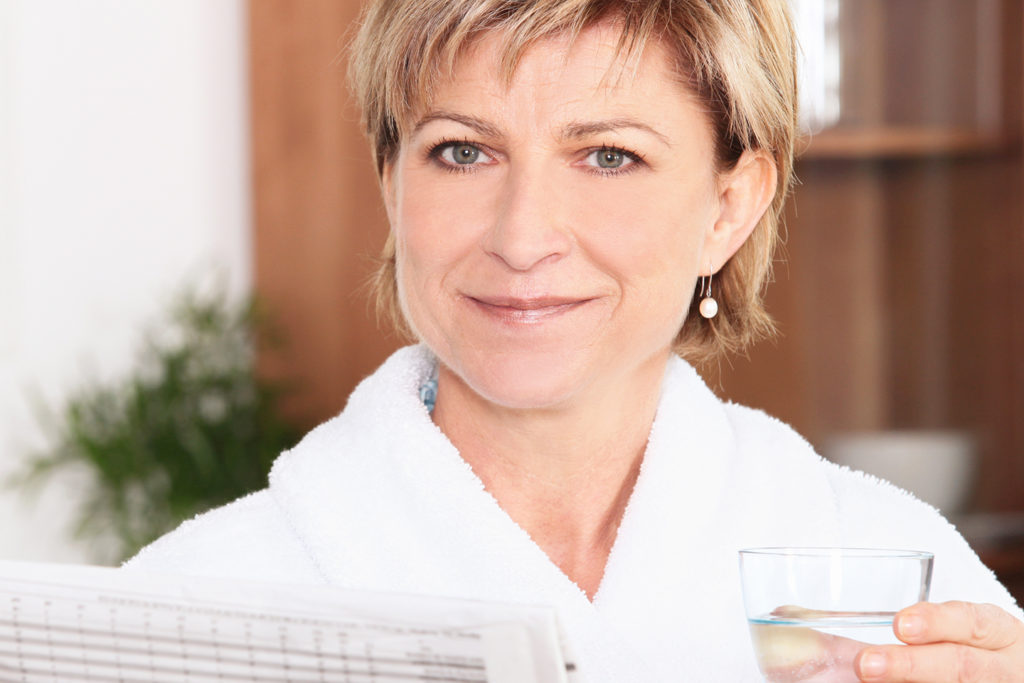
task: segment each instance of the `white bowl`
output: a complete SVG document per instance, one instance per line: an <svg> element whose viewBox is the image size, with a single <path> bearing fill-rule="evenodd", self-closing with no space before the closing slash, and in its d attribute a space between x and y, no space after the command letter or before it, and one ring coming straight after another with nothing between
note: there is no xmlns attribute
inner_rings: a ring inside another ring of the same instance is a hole
<svg viewBox="0 0 1024 683"><path fill-rule="evenodd" d="M919 498L937 508L945 515L961 512L969 500L974 483L976 468L975 442L968 433L952 431L886 431L836 434L826 440L822 455L834 462L883 478L913 493Z"/></svg>

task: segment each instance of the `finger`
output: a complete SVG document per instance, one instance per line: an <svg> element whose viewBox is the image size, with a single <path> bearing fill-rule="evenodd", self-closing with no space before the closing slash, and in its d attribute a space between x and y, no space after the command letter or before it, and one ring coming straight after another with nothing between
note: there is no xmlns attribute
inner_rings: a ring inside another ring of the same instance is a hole
<svg viewBox="0 0 1024 683"><path fill-rule="evenodd" d="M854 669L860 680L869 683L979 683L983 681L1008 680L1006 676L1010 673L1004 669L997 653L954 643L938 643L911 647L900 645L870 647L861 652L854 661Z"/></svg>
<svg viewBox="0 0 1024 683"><path fill-rule="evenodd" d="M988 650L996 650L1008 647L1024 636L1024 626L1009 614L994 605L952 601L938 604L930 603L918 603L899 612L894 621L894 632L904 642L911 645L944 642L958 643Z"/></svg>
<svg viewBox="0 0 1024 683"><path fill-rule="evenodd" d="M826 674L837 669L851 671L855 656L868 645L859 641L819 632L809 628L784 628L761 624L753 624L751 629L760 668L767 679L777 683L818 680L815 676Z"/></svg>

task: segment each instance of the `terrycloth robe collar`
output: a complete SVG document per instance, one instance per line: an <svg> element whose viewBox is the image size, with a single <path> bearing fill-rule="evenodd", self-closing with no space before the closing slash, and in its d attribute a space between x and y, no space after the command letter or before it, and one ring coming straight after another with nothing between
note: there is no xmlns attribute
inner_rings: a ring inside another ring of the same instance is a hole
<svg viewBox="0 0 1024 683"><path fill-rule="evenodd" d="M770 440L741 448L741 440L759 437L737 429L732 415L685 362L674 358L667 367L660 403L637 480L593 604L498 504L429 415L418 394L436 361L425 347L409 347L398 352L353 392L343 413L311 432L297 447L277 459L270 476L270 491L327 582L354 588L443 595L557 606L589 682L679 680L680 671L703 672L701 680L758 680L741 608L736 549L744 545L827 544L836 540L835 502L823 474L802 465L788 505L799 519L800 535L788 535L777 514L758 524L758 511L779 507L778 490L760 490L757 477L779 474L758 463L757 452L774 448Z"/></svg>

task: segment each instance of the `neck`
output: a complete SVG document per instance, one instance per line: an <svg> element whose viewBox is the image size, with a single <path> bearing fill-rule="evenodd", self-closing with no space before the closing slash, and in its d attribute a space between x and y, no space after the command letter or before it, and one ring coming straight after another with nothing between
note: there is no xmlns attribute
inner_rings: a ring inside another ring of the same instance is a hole
<svg viewBox="0 0 1024 683"><path fill-rule="evenodd" d="M520 525L560 568L592 598L597 590L620 522L637 477L658 402L667 356L654 358L641 369L590 388L580 396L556 406L525 410L502 407L478 395L451 371L441 367L434 419L504 510Z"/></svg>

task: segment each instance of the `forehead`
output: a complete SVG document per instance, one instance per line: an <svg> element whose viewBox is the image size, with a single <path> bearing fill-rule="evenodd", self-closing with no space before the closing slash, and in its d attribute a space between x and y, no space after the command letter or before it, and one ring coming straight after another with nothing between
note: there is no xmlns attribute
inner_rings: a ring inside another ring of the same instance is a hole
<svg viewBox="0 0 1024 683"><path fill-rule="evenodd" d="M455 55L453 73L473 64L486 64L488 68L494 68L506 85L510 85L518 74L540 64L553 73L583 64L595 71L599 71L610 80L619 80L628 68L636 68L646 48L650 57L663 56L664 49L658 42L630 47L626 45L627 38L618 22L606 20L588 26L578 32L560 31L544 35L522 45L516 40L517 36L506 30L485 31L464 45Z"/></svg>
<svg viewBox="0 0 1024 683"><path fill-rule="evenodd" d="M642 45L630 45L617 22L605 21L587 27L575 35L563 32L539 38L520 50L510 43L511 36L504 30L486 31L462 47L419 105L412 108L408 123L413 124L429 112L455 103L483 107L490 103L511 115L508 108L516 99L535 108L542 105L564 109L600 105L642 108L653 114L652 108L663 108L657 112L667 114L683 103L701 109L698 99L687 84L688 76L661 41L651 40Z"/></svg>

